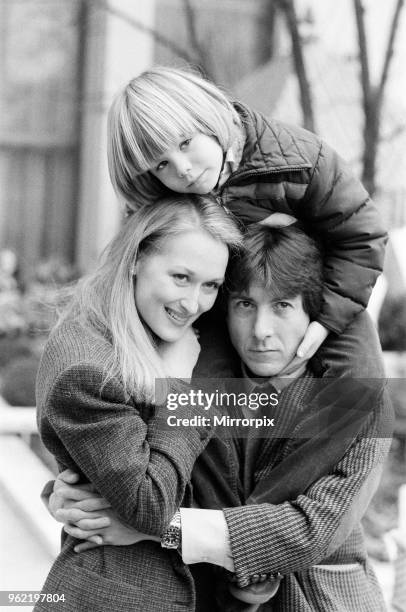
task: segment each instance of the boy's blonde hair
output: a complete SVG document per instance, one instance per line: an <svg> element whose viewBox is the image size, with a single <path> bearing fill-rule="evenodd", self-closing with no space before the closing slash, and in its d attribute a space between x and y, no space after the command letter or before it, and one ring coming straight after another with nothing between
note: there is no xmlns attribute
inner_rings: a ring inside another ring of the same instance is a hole
<svg viewBox="0 0 406 612"><path fill-rule="evenodd" d="M140 204L138 196L142 201L143 191L148 191L149 183L153 186L151 190L151 198L165 194L165 189L158 180L148 175L147 181L133 180L148 171L154 163L164 152L177 144L180 139L189 136L195 132L200 132L216 138L224 152L231 146L241 122L238 114L229 99L217 86L191 71L166 67L155 67L143 73L129 82L116 96L109 111L108 124L108 161L111 180L117 195L133 208Z"/></svg>
<svg viewBox="0 0 406 612"><path fill-rule="evenodd" d="M134 299L134 273L135 265L140 256L146 256L157 251L167 238L189 231L201 229L233 250L241 245L241 236L233 220L211 196L178 195L171 198L162 199L153 206L142 208L127 219L125 225L105 250L102 262L94 272L80 281L73 290L58 323L67 319L74 320L101 337L110 339L113 347L112 356L106 367L103 386L115 376L122 382L126 395L140 401L153 402L155 379L164 379L166 374L155 347L154 335L145 327L138 314Z"/></svg>

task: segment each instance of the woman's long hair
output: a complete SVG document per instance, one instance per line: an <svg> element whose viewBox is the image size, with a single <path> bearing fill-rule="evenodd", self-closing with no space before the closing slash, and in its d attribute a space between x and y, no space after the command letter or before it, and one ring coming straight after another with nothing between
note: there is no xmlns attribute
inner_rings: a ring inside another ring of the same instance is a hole
<svg viewBox="0 0 406 612"><path fill-rule="evenodd" d="M73 319L99 336L108 338L113 347L111 359L105 366L104 384L115 376L122 382L127 397L133 396L136 400L150 402L154 400L155 379L164 379L166 375L151 332L145 327L138 314L134 299L134 268L139 257L155 252L166 238L188 231L203 230L233 250L241 245L241 237L234 221L211 196L177 195L159 201L152 206L142 208L129 217L120 231L104 251L100 265L95 271L80 281L71 294L61 314L58 325L68 319Z"/></svg>

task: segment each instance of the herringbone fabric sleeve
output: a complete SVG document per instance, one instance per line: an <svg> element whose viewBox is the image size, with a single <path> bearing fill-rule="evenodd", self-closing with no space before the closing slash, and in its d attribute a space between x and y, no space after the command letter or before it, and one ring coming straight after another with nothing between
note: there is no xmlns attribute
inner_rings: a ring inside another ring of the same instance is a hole
<svg viewBox="0 0 406 612"><path fill-rule="evenodd" d="M81 472L112 505L122 520L142 532L160 535L181 503L195 460L207 443L210 434L202 428L182 428L182 433L163 430L154 425L153 415L149 424L143 420L137 407L132 403L126 402L119 382L113 379L103 386L103 369L90 363L81 363L64 369L54 382L40 414L39 423L42 436L49 450L54 453L60 464Z"/></svg>
<svg viewBox="0 0 406 612"><path fill-rule="evenodd" d="M278 504L265 503L224 510L230 536L230 540L236 575L239 585L243 587L249 584L253 575L279 572L285 575L303 570L321 562L334 552L345 540L357 524L377 486L381 467L388 451L391 441L389 437L377 437L377 425L386 419L391 420L391 406L385 400L371 418L366 429L352 444L330 474L320 478L296 499Z"/></svg>

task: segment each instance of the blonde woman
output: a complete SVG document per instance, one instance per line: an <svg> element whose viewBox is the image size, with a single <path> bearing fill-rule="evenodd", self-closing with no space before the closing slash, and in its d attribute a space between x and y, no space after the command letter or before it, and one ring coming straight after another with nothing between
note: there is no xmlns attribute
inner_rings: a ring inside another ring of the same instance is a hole
<svg viewBox="0 0 406 612"><path fill-rule="evenodd" d="M38 424L43 441L55 457L61 470L71 468L108 500L127 524L155 538L131 547L102 547L77 555L73 550L75 540L69 536L64 539L61 551L41 592L61 595L60 606L65 612L152 610L174 610L183 603L192 606L193 592L191 576L176 554L161 548L160 538L185 496L194 462L209 441L210 431L204 426L185 428L173 435L157 426L155 399L155 380L167 377L190 379L199 354L199 345L192 326L199 316L211 308L223 281L230 250L240 244L240 236L233 221L212 198L198 196L177 196L159 201L152 207L145 207L132 216L108 248L99 268L79 284L71 296L44 350L37 381ZM37 604L36 610L55 610L55 602L44 601ZM178 417L190 415L189 407L178 407Z"/></svg>

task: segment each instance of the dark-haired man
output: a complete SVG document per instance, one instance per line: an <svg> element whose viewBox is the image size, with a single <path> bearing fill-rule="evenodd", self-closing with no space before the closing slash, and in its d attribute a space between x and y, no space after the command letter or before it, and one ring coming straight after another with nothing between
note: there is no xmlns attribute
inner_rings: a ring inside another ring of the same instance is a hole
<svg viewBox="0 0 406 612"><path fill-rule="evenodd" d="M252 429L237 442L234 460L240 466L235 480L240 500L225 506L221 486L213 496L214 478L206 490L203 483L215 453L213 440L197 462L193 473L200 507L223 507L219 512L190 509L182 510L182 555L186 563L208 560L234 571L240 586L252 585L272 576L283 575L278 592L263 609L286 611L385 610L383 601L365 552L360 520L378 483L382 464L390 442L385 437L391 414L390 407L377 381L332 381L326 387L317 379L308 364L294 367L294 357L309 322L317 317L321 304L322 273L320 252L315 242L295 226L281 229L251 227L245 239L245 251L232 261L227 280L227 321L231 342L239 358L235 363L234 375L242 378L247 393L271 382L279 392L279 403L272 411L277 427L266 437ZM359 400L359 390L367 402L374 402L374 409ZM330 430L322 431L322 422L329 423ZM341 395L330 405L333 393ZM318 418L325 411L326 420ZM357 410L351 412L358 401Z"/></svg>

